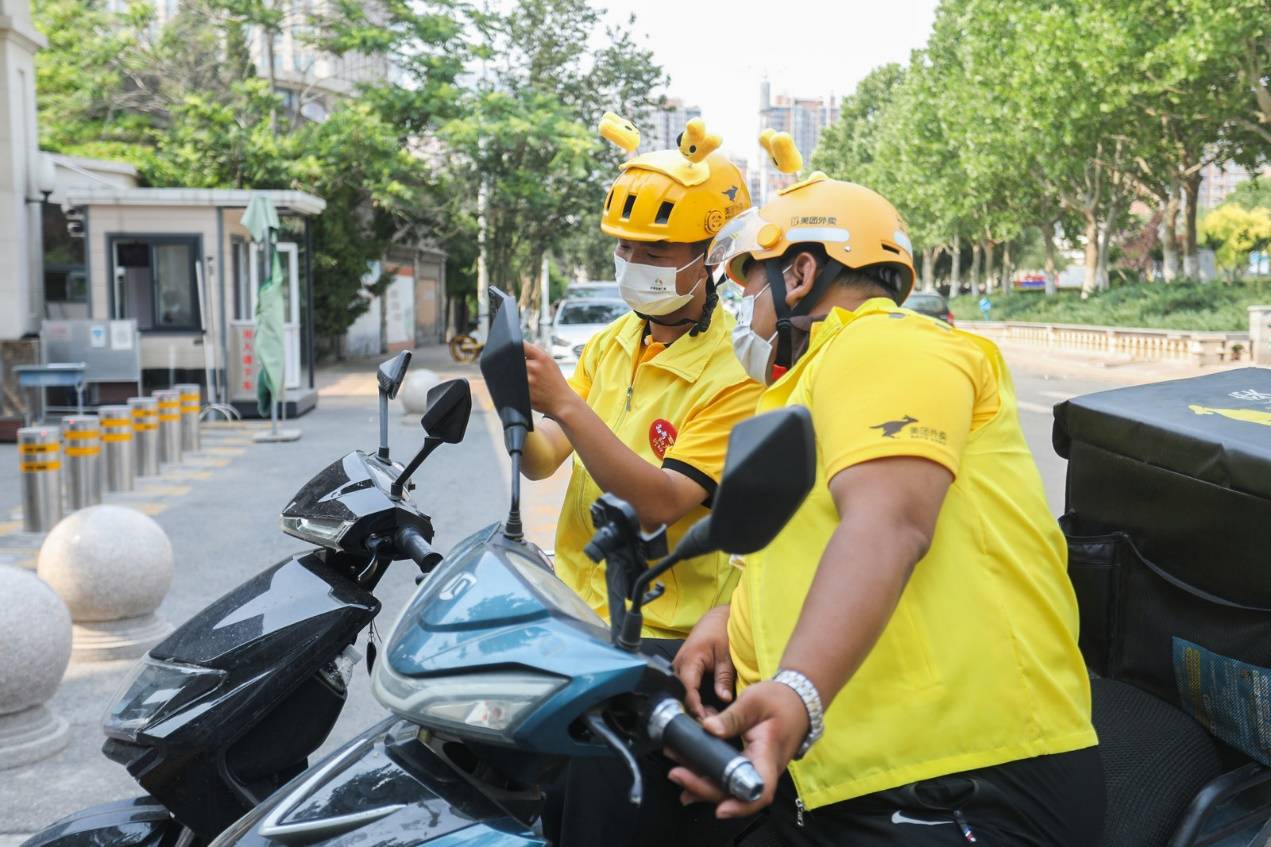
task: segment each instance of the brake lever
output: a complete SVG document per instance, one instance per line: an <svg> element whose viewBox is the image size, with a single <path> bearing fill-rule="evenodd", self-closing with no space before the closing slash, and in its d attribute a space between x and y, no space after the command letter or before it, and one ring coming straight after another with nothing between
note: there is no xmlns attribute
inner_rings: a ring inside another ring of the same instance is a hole
<svg viewBox="0 0 1271 847"><path fill-rule="evenodd" d="M627 766L631 776L632 780L628 795L628 799L631 804L637 807L641 806L643 793L642 776L634 756L619 736L608 725L605 721L602 713L598 710L591 710L584 717L584 721L590 730L608 746L615 751Z"/></svg>

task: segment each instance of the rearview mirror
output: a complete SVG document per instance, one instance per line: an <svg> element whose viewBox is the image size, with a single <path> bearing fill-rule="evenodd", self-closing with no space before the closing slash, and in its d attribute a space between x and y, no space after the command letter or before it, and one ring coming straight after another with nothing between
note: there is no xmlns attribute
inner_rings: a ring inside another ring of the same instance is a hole
<svg viewBox="0 0 1271 847"><path fill-rule="evenodd" d="M676 562L717 551L738 554L752 553L768 545L793 515L815 482L815 438L809 411L801 406L790 406L762 414L735 426L730 435L723 474L714 498L711 513L692 526L669 556L650 573L656 575Z"/></svg>
<svg viewBox="0 0 1271 847"><path fill-rule="evenodd" d="M709 518L709 538L714 548L732 554L746 554L758 551L770 543L794 514L812 488L816 475L815 437L809 411L803 406L789 406L754 417L734 427L729 439L724 469Z"/></svg>
<svg viewBox="0 0 1271 847"><path fill-rule="evenodd" d="M427 408L421 419L421 424L428 436L438 439L445 443L454 444L461 442L465 434L471 411L471 392L469 384L466 379L454 379L439 384L430 389L427 394Z"/></svg>
<svg viewBox="0 0 1271 847"><path fill-rule="evenodd" d="M527 431L532 431L532 420L523 342L516 300L495 287L489 287L491 313L488 337L480 359L480 368L505 431L515 427L522 427Z"/></svg>
<svg viewBox="0 0 1271 847"><path fill-rule="evenodd" d="M394 399L405 377L412 355L410 351L402 351L394 357L380 365L377 372L378 390L389 399Z"/></svg>
<svg viewBox="0 0 1271 847"><path fill-rule="evenodd" d="M647 586L680 561L718 551L744 555L764 548L778 535L809 493L816 479L815 439L809 411L803 406L789 406L760 415L736 425L730 434L724 470L714 498L711 514L700 519L686 532L668 556L637 578L627 594L629 606L622 614L621 628L616 627L615 643L627 650L635 650L640 642L643 603L658 594L646 595Z"/></svg>

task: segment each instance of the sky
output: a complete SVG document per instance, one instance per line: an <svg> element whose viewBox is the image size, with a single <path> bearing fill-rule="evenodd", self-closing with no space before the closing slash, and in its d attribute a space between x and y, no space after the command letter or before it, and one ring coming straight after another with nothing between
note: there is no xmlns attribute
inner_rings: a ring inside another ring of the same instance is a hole
<svg viewBox="0 0 1271 847"><path fill-rule="evenodd" d="M665 93L701 108L708 131L721 133L728 153L753 160L757 149L759 85L766 74L774 94L808 97L850 94L857 82L873 68L888 62L906 62L911 51L924 45L931 27L937 0L775 0L764 3L746 0L723 3L711 0L599 0L613 22L625 21L632 12L636 15L636 31L671 78Z"/></svg>

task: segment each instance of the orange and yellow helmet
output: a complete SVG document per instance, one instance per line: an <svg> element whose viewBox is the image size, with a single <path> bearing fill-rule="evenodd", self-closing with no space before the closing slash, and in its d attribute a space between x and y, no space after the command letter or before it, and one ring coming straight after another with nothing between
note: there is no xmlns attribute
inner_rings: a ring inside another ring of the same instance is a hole
<svg viewBox="0 0 1271 847"><path fill-rule="evenodd" d="M795 244L820 243L829 257L850 270L886 270L885 280L895 280L897 302L903 302L913 288L914 266L907 224L890 202L876 192L858 184L828 178L824 173L816 172L804 180L787 187L762 208L752 209L729 222L716 236L707 257L708 264L724 266L729 277L743 286L745 261L778 258Z"/></svg>

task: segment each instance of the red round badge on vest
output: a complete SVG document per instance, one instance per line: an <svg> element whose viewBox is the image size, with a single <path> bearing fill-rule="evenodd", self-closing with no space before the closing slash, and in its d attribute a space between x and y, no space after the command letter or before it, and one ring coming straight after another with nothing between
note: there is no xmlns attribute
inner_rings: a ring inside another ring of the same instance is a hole
<svg viewBox="0 0 1271 847"><path fill-rule="evenodd" d="M674 444L678 433L674 426L668 421L664 419L657 419L652 424L649 431L649 441L651 448L659 459L663 459L667 450Z"/></svg>

